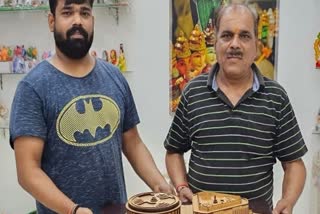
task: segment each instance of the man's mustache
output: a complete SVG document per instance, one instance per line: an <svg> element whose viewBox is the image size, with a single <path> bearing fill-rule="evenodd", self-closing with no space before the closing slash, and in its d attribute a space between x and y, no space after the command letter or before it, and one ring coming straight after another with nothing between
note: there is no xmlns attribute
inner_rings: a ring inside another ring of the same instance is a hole
<svg viewBox="0 0 320 214"><path fill-rule="evenodd" d="M87 31L80 26L73 26L72 28L67 31L67 38L69 38L74 34L77 32L78 32L86 39L88 38L88 34Z"/></svg>
<svg viewBox="0 0 320 214"><path fill-rule="evenodd" d="M228 51L227 54L228 57L238 57L242 58L243 54L242 51L238 50L230 50L232 51Z"/></svg>

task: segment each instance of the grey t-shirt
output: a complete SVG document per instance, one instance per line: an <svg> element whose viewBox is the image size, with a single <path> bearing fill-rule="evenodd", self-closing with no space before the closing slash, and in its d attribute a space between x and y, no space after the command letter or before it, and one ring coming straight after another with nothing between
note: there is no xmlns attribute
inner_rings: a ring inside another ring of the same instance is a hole
<svg viewBox="0 0 320 214"><path fill-rule="evenodd" d="M122 142L122 134L139 123L139 119L133 98L129 87L125 79L116 67L97 58L94 69L86 77L78 78L67 75L58 70L47 61L43 61L22 80L18 85L12 106L10 125L10 142L12 146L15 139L20 136L35 136L43 139L45 144L41 164L42 168L52 180L58 188L75 202L83 206L91 208L96 214L107 203L123 203L127 200L121 156ZM54 213L37 202L37 213Z"/></svg>

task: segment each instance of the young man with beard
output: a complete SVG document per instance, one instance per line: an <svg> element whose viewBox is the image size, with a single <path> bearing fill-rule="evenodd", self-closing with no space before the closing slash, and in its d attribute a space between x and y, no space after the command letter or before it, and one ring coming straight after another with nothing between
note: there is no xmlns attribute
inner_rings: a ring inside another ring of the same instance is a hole
<svg viewBox="0 0 320 214"><path fill-rule="evenodd" d="M171 188L159 172L148 150L141 140L136 125L140 122L129 86L117 68L101 60L93 58L88 52L92 44L94 31L94 18L92 14L93 0L50 0L50 6L51 12L48 17L49 28L53 32L56 46L56 53L52 58L37 65L18 85L12 107L10 126L10 142L15 152L18 179L21 186L37 200L37 213L57 213L68 214L75 213L79 214L100 213L104 205L114 203L118 204L125 203L127 199L121 155L122 151L138 174L153 191L171 192Z"/></svg>
<svg viewBox="0 0 320 214"><path fill-rule="evenodd" d="M301 158L307 150L291 105L286 92L278 83L262 76L260 72L254 63L257 51L257 20L255 15L247 6L240 4L231 4L220 9L215 17L215 30L217 38L215 45L217 62L209 73L198 76L186 86L164 145L167 150L166 163L169 175L182 201L191 201L193 193L206 190L235 194L248 198L252 205L256 200L266 204L270 211L273 207L273 166L277 159L281 161L284 171L282 197L271 212L275 214L283 213L290 214L303 189L307 172ZM183 155L187 150L191 150L188 175L187 175ZM261 213L267 213L264 211L255 211Z"/></svg>

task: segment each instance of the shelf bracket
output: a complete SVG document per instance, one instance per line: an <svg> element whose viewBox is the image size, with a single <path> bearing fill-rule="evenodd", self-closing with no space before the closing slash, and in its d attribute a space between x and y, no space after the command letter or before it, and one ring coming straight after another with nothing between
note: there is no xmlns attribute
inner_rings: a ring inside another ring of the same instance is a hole
<svg viewBox="0 0 320 214"><path fill-rule="evenodd" d="M0 89L3 90L3 83L2 74L0 74Z"/></svg>
<svg viewBox="0 0 320 214"><path fill-rule="evenodd" d="M116 20L116 24L119 25L119 8L117 7L111 7L110 6L109 11L113 10L112 11L111 13L112 15L115 19Z"/></svg>

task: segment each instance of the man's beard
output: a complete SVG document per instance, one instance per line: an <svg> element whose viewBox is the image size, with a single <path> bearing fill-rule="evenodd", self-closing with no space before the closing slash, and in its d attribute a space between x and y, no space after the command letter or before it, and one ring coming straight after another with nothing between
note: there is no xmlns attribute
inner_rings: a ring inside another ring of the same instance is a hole
<svg viewBox="0 0 320 214"><path fill-rule="evenodd" d="M80 26L75 26L73 27L67 31L66 35L67 39L64 39L63 34L59 32L58 33L55 27L54 31L54 35L55 43L58 49L66 56L72 59L80 59L84 57L88 52L91 46L92 45L94 32L92 32L92 34L89 39L88 33ZM83 37L84 38L78 39L80 38L73 39L70 37L78 31Z"/></svg>

